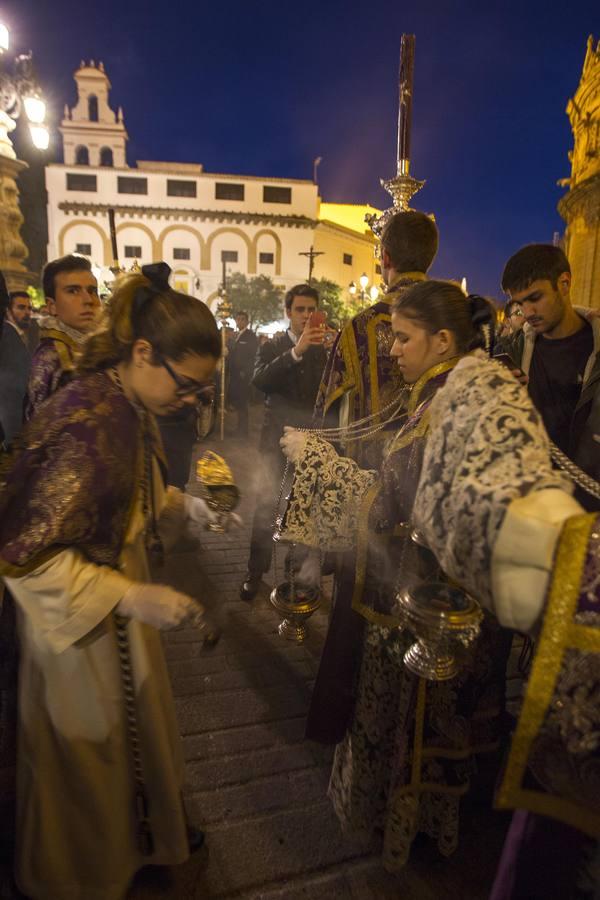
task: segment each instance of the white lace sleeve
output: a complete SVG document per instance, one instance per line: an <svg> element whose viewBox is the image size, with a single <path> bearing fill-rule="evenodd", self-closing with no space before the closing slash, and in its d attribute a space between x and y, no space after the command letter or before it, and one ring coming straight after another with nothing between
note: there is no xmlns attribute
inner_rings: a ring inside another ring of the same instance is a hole
<svg viewBox="0 0 600 900"><path fill-rule="evenodd" d="M525 389L499 363L468 357L456 367L432 403L429 433L414 511L414 523L424 536L445 572L460 583L485 605L493 609L491 581L492 552L509 504L515 499L540 490L555 488L570 494L573 488L568 480L552 468L548 439L540 418Z"/></svg>
<svg viewBox="0 0 600 900"><path fill-rule="evenodd" d="M303 454L297 463L291 494L281 534L283 539L330 551L345 550L355 545L357 531L357 520L361 498L376 479L377 473L370 470L362 470L353 460L339 456L330 443L312 436L307 441Z"/></svg>

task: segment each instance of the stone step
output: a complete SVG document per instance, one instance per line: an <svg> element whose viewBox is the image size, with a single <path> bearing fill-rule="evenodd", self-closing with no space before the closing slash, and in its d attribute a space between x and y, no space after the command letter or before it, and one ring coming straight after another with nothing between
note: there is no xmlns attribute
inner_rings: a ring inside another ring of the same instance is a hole
<svg viewBox="0 0 600 900"><path fill-rule="evenodd" d="M245 670L213 672L188 676L177 675L172 678L173 689L175 696L195 695L202 696L208 693L218 693L222 691L250 688L259 689L281 683L284 678L297 680L301 682L311 682L314 678L314 667L307 661L300 661L293 664L285 674L280 666L276 665L250 668Z"/></svg>
<svg viewBox="0 0 600 900"><path fill-rule="evenodd" d="M186 760L196 760L211 759L215 757L246 753L252 751L277 747L281 748L304 741L305 716L294 717L264 724L251 724L244 727L231 727L224 730L188 735L183 738L183 745Z"/></svg>
<svg viewBox="0 0 600 900"><path fill-rule="evenodd" d="M203 829L216 826L231 827L240 822L246 823L253 831L256 823L267 813L271 814L277 811L291 812L308 804L321 803L330 810L330 804L326 796L330 770L329 766L316 767L312 767L269 775L240 784L236 784L215 790L192 791L186 795L186 804L192 821Z"/></svg>
<svg viewBox="0 0 600 900"><path fill-rule="evenodd" d="M285 745L206 759L199 761L189 761L186 767L186 789L193 793L218 790L227 787L243 787L256 780L289 772L294 772L325 765L317 757L308 741L292 745Z"/></svg>
<svg viewBox="0 0 600 900"><path fill-rule="evenodd" d="M200 703L193 697L175 697L175 706L180 729L182 735L218 730L234 725L238 726L261 722L275 721L280 718L288 718L306 714L311 692L310 683L301 688L284 684L263 688L259 695L252 690L224 691L215 695L205 695Z"/></svg>
<svg viewBox="0 0 600 900"><path fill-rule="evenodd" d="M206 674L223 671L241 671L266 665L278 667L283 673L293 672L299 666L303 664L310 665L316 673L316 664L314 658L308 654L306 648L299 646L291 646L287 649L285 658L275 654L265 654L259 657L254 653L236 653L218 652L219 645L210 651L206 651L196 644L196 653L183 658L178 655L175 659L169 660L169 669L172 674L178 677ZM176 656L176 651L171 652Z"/></svg>
<svg viewBox="0 0 600 900"><path fill-rule="evenodd" d="M227 898L254 891L258 897L263 885L288 882L315 870L321 870L371 852L370 842L364 839L344 837L327 798L315 803L307 799L301 808L287 804L286 809L238 822L207 828L208 864L203 871L198 871L196 883L198 897Z"/></svg>

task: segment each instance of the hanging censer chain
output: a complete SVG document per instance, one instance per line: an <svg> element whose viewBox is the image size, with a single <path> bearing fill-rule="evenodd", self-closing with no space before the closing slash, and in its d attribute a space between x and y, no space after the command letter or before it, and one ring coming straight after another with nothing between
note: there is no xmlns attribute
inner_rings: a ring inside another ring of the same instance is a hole
<svg viewBox="0 0 600 900"><path fill-rule="evenodd" d="M134 792L134 812L136 821L138 849L143 856L151 856L154 851L154 843L149 816L149 805L142 764L137 716L135 684L132 665L128 629L128 619L115 612L114 616L121 680L125 706L127 735L132 764L135 785ZM148 454L146 448L146 429L144 429L144 460L141 486L142 502L145 524L150 505L148 496L151 485L151 455L149 455L150 469L147 464ZM117 368L113 367L111 371L118 388L124 393L123 387Z"/></svg>
<svg viewBox="0 0 600 900"><path fill-rule="evenodd" d="M405 408L407 395L410 391L405 387L400 394L400 398L396 397L377 412L364 417L348 425L335 428L297 428L299 432L333 442L354 440L363 441L376 434L393 422L405 419L408 415L407 411L399 412ZM282 500L291 462L287 459L275 506L273 520L274 530L278 531L283 521L283 515L280 510ZM289 571L290 591L290 597L295 597L295 572L292 564ZM276 539L273 554L274 573L277 580L278 562L278 543ZM323 555L322 548L319 548L319 561L322 569ZM382 416L389 412L389 417L382 420Z"/></svg>
<svg viewBox="0 0 600 900"><path fill-rule="evenodd" d="M569 476L572 481L588 494L596 499L600 499L600 484L582 470L550 440L550 447L551 457L555 464Z"/></svg>

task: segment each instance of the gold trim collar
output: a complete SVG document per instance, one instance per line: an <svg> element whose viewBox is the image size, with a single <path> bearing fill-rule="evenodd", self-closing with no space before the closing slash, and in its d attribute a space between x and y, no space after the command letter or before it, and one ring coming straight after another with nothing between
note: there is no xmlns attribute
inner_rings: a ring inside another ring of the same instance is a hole
<svg viewBox="0 0 600 900"><path fill-rule="evenodd" d="M424 389L429 382L439 375L449 371L454 368L462 357L456 356L435 365L424 372L414 384L412 388L408 404L408 414L410 415L415 412L420 400Z"/></svg>

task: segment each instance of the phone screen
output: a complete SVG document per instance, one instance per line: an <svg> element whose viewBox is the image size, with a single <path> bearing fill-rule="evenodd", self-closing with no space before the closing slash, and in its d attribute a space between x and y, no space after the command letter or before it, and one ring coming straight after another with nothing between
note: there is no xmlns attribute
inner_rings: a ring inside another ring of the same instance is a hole
<svg viewBox="0 0 600 900"><path fill-rule="evenodd" d="M309 320L310 327L317 327L325 324L326 316L324 312L320 310L316 310L310 313Z"/></svg>

